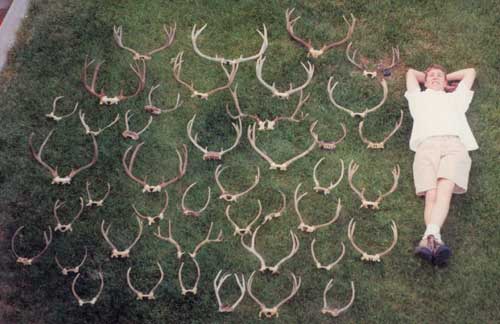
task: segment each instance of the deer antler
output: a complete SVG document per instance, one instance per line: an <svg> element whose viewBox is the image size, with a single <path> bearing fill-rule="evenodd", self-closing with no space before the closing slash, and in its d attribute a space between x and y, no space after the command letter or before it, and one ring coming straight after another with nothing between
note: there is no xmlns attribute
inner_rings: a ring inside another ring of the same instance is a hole
<svg viewBox="0 0 500 324"><path fill-rule="evenodd" d="M181 79L180 76L183 60L182 61L183 52L180 52L174 60L173 73L174 79L178 82L183 85L190 90L192 94L191 97L196 97L207 100L209 96L217 92L227 89L231 86L234 81L238 68L238 63L231 65L231 72L227 71L222 63L221 66L225 73L228 80L228 83L225 85L206 92L200 92L195 89L192 84L193 83L189 84Z"/></svg>
<svg viewBox="0 0 500 324"><path fill-rule="evenodd" d="M358 171L359 165L352 160L351 160L348 171L348 175L349 183L351 188L358 196L361 199L362 203L359 208L366 208L379 209L379 205L383 199L392 193L397 189L398 182L400 174L400 169L398 164L393 168L392 173L394 180L393 184L390 190L383 194L379 191L379 197L374 201L369 201L365 198L364 194L365 188L360 191L354 186L353 181L353 176Z"/></svg>
<svg viewBox="0 0 500 324"><path fill-rule="evenodd" d="M285 14L286 18L286 27L289 34L291 38L303 46L308 50L307 57L317 58L329 50L345 43L351 37L355 27L356 19L351 13L351 17L352 23L349 22L344 15L343 18L348 27L348 31L345 37L338 41L333 42L329 44L325 44L318 50L313 48L311 40L306 41L302 39L295 35L293 28L295 24L300 18L300 16L291 19L292 14L295 8L291 9L287 9Z"/></svg>
<svg viewBox="0 0 500 324"><path fill-rule="evenodd" d="M129 128L129 114L130 110L127 110L126 114L125 115L125 122L126 128L122 133L122 137L126 139L138 140L140 136L150 125L153 119L151 115L147 124L142 130L138 132L132 131Z"/></svg>
<svg viewBox="0 0 500 324"><path fill-rule="evenodd" d="M387 99L388 91L387 83L385 79L381 79L380 83L383 89L383 97L381 101L375 106L371 108L366 108L362 113L354 112L350 109L344 107L338 104L333 97L333 92L338 83L338 81L332 85L333 81L333 77L330 77L327 88L327 90L330 100L334 106L348 113L352 117L358 116L362 118L366 118L367 114L375 111L383 105Z"/></svg>
<svg viewBox="0 0 500 324"><path fill-rule="evenodd" d="M231 206L232 205L227 205L225 212L225 214L227 218L231 224L235 229L233 235L238 235L243 236L247 234L252 234L251 228L256 221L258 220L261 215L262 211L262 206L260 200L258 200L259 211L258 212L256 216L246 227L242 228L239 227L231 218L229 214L229 210Z"/></svg>
<svg viewBox="0 0 500 324"><path fill-rule="evenodd" d="M59 96L55 98L53 102L53 108L51 112L45 115L48 118L53 120L57 122L72 115L77 110L78 106L79 103L77 102L72 112L65 115L59 116L58 116L55 114L57 102L61 99L65 97L63 96Z"/></svg>
<svg viewBox="0 0 500 324"><path fill-rule="evenodd" d="M355 49L351 56L350 52L352 45L351 41L346 48L346 55L348 60L359 69L363 71L363 76L371 78L377 77L378 71L382 73L383 77L391 76L391 71L398 63L399 65L400 57L399 48L392 48L392 62L389 66L385 66L382 61L377 65L375 70L369 72L367 64L363 63L357 63L356 60L357 49Z"/></svg>
<svg viewBox="0 0 500 324"><path fill-rule="evenodd" d="M329 194L333 188L334 189L340 183L343 178L344 174L344 163L342 159L340 159L341 167L341 174L339 178L335 183L331 182L330 183L328 187L322 187L320 184L316 174L316 171L319 165L325 158L325 156L318 161L314 167L313 172L313 178L315 185L313 189L317 192L319 193L323 193L325 195Z"/></svg>
<svg viewBox="0 0 500 324"><path fill-rule="evenodd" d="M136 217L137 221L139 225L139 229L138 234L135 239L128 248L124 249L126 250L119 251L116 247L110 240L108 236L108 233L112 224L108 225L107 229L104 229L104 225L105 221L103 220L101 224L101 232L105 240L112 249L111 258L128 258L129 256L130 251L135 245L139 240L142 234L143 228L143 224L139 217Z"/></svg>
<svg viewBox="0 0 500 324"><path fill-rule="evenodd" d="M314 72L315 67L309 61L307 66L303 63L301 63L306 72L307 76L307 80L301 86L294 88L291 82L289 90L282 92L276 89L274 81L272 85L270 85L265 81L263 80L262 75L262 70L266 57L262 56L257 59L256 66L256 72L257 78L261 84L272 92L273 96L276 96L281 99L289 99L290 95L291 95L302 90L311 82Z"/></svg>
<svg viewBox="0 0 500 324"><path fill-rule="evenodd" d="M259 149L256 145L256 132L255 123L253 126L249 126L247 132L247 136L250 143L254 150L266 161L270 164L269 170L275 170L286 171L289 165L290 165L297 160L305 156L311 152L316 146L316 141L313 142L306 150L285 162L278 164L271 159L263 150Z"/></svg>
<svg viewBox="0 0 500 324"><path fill-rule="evenodd" d="M168 225L168 235L167 237L163 236L162 235L160 231L160 226L158 225L157 229L157 233L153 234L160 239L168 242L172 244L176 247L177 255L176 253L177 259L180 259L185 252L183 252L181 247L179 243L174 239L173 238L172 233L171 222L169 218Z"/></svg>
<svg viewBox="0 0 500 324"><path fill-rule="evenodd" d="M322 311L321 309L322 314L327 314L332 316L333 317L338 317L341 313L345 312L348 308L350 308L354 301L355 297L355 289L353 281L351 281L351 292L352 290L351 298L348 304L345 306L341 308L334 308L330 306L329 307L327 303L326 296L327 292L332 288L333 284L333 279L331 279L328 283L324 290L323 295L323 306Z"/></svg>
<svg viewBox="0 0 500 324"><path fill-rule="evenodd" d="M255 177L254 183L247 189L246 190L239 193L230 193L224 189L219 179L220 175L227 167L222 167L222 163L218 165L215 171L215 179L218 186L221 191L221 193L219 197L219 199L223 199L228 202L236 202L238 198L246 194L256 187L260 180L260 169L261 168L257 167L257 174Z"/></svg>
<svg viewBox="0 0 500 324"><path fill-rule="evenodd" d="M103 128L102 129L100 128L96 131L91 130L85 120L85 113L82 112L82 110L79 110L79 117L83 127L84 127L85 131L85 134L88 135L90 134L96 137L102 132L106 129L112 126L118 122L120 118L120 116L121 115L117 114L114 120L109 124Z"/></svg>
<svg viewBox="0 0 500 324"><path fill-rule="evenodd" d="M364 120L360 122L358 130L359 130L359 134L363 142L363 143L367 144L367 148L370 149L384 149L384 146L387 141L392 137L401 126L403 121L403 110L401 110L400 119L396 122L395 127L384 139L383 141L379 142L373 142L367 139L363 136L363 130Z"/></svg>
<svg viewBox="0 0 500 324"><path fill-rule="evenodd" d="M50 226L48 227L49 229L49 236L44 230L43 234L44 238L45 246L39 253L32 257L31 258L19 256L16 251L15 248L15 239L20 232L24 227L24 225L17 229L11 239L11 249L13 253L16 258L16 263L19 263L25 266L30 266L36 261L45 253L49 246L52 241L52 230Z"/></svg>
<svg viewBox="0 0 500 324"><path fill-rule="evenodd" d="M165 201L164 205L160 211L156 216L146 216L140 213L136 208L134 204L133 203L132 207L137 216L147 221L149 226L156 223L156 220L163 220L164 218L164 214L168 207L169 202L169 198L168 193L165 189Z"/></svg>
<svg viewBox="0 0 500 324"><path fill-rule="evenodd" d="M236 138L234 144L229 148L225 150L221 149L219 152L215 151L209 151L205 148L198 144L198 139L197 132L193 138L192 133L192 129L194 121L196 117L196 113L187 125L187 133L190 140L196 148L203 152L203 160L222 160L222 156L235 148L239 143L242 133L242 124L241 119L238 119L238 124L232 123L232 125L236 132Z"/></svg>
<svg viewBox="0 0 500 324"><path fill-rule="evenodd" d="M243 299L246 291L245 280L243 273L241 276L241 282L237 274L233 274L240 289L240 296L234 303L229 305L222 303L219 293L221 287L225 280L231 276L231 273L226 273L220 278L221 273L222 275L222 270L220 270L214 279L213 284L216 296L217 301L219 306L219 311L224 313L233 312L235 309Z"/></svg>
<svg viewBox="0 0 500 324"><path fill-rule="evenodd" d="M97 162L98 156L98 148L95 136L91 135L93 143L94 152L92 160L88 164L83 166L76 169L72 169L68 175L64 177L59 176L57 167L52 167L47 163L42 160L41 156L44 148L52 134L54 130L51 130L39 148L38 152L35 151L32 141L34 133L31 134L28 140L29 148L31 152L34 159L41 165L49 171L52 177L52 181L51 184L62 185L70 184L73 177L74 177L80 172L92 166Z"/></svg>
<svg viewBox="0 0 500 324"><path fill-rule="evenodd" d="M340 215L341 207L342 209L340 198L338 200L337 208L336 213L332 219L326 223L318 225L313 226L305 224L305 223L299 209L299 204L302 199L309 193L305 192L299 196L298 194L302 183L299 183L296 188L294 194L294 204L295 210L299 218L300 222L298 229L302 231L307 233L311 233L315 231L320 228L325 227L332 224L337 220Z"/></svg>
<svg viewBox="0 0 500 324"><path fill-rule="evenodd" d="M347 131L346 126L342 123L340 123L341 126L343 130L343 135L336 141L323 141L318 139L318 135L314 132L314 128L316 127L318 121L315 121L312 125L310 129L310 133L313 138L314 138L320 149L325 150L331 151L335 151L337 147L337 145L341 143L347 135Z"/></svg>
<svg viewBox="0 0 500 324"><path fill-rule="evenodd" d="M85 262L88 255L87 247L85 245L84 250L85 248L85 253L83 258L82 260L77 266L73 267L66 267L62 266L56 255L55 257L55 261L58 266L61 270L62 274L65 276L69 274L71 272L76 274L79 273L79 269L82 267Z"/></svg>
<svg viewBox="0 0 500 324"><path fill-rule="evenodd" d="M382 257L388 254L395 246L397 242L398 236L397 228L396 223L392 220L391 228L393 233L393 241L388 249L382 252L372 255L365 252L360 248L357 245L354 241L354 234L356 222L354 222L354 219L351 219L348 226L348 237L352 245L356 251L362 254L361 260L363 261L376 262L380 262Z"/></svg>
<svg viewBox="0 0 500 324"><path fill-rule="evenodd" d="M211 222L206 238L202 241L198 243L192 253L188 254L194 259L202 247L210 243L218 243L223 241L222 234L223 234L221 229L219 233L215 239L210 239L211 234L213 226L213 222Z"/></svg>
<svg viewBox="0 0 500 324"><path fill-rule="evenodd" d="M79 306L83 306L84 304L88 304L93 305L96 303L102 292L104 285L104 280L102 271L98 271L98 275L100 279L100 287L96 295L91 299L83 299L77 294L75 286L78 279L80 275L80 273L77 274L73 280L72 285L72 292L76 299L77 299Z"/></svg>
<svg viewBox="0 0 500 324"><path fill-rule="evenodd" d="M191 293L194 295L198 294L197 293L197 288L201 275L201 270L198 263L194 257L191 258L196 266L197 274L196 280L194 286L190 289L186 289L183 282L182 276L182 272L184 264L184 262L182 262L179 268L178 275L179 285L180 283L181 289L181 293L182 295L186 295L187 293Z"/></svg>
<svg viewBox="0 0 500 324"><path fill-rule="evenodd" d="M315 238L311 243L311 253L316 266L319 269L324 269L328 271L329 271L335 267L342 259L345 253L345 246L343 242L341 242L342 247L342 251L340 256L332 263L326 266L322 265L318 260L315 254L314 247L316 240Z"/></svg>
<svg viewBox="0 0 500 324"><path fill-rule="evenodd" d="M207 24L206 24L198 30L196 29L196 25L194 25L192 31L191 35L192 45L195 52L201 57L211 61L218 62L222 64L229 64L233 65L238 64L242 62L245 62L256 59L263 55L266 50L268 46L267 31L266 27L263 23L263 32L257 29L257 33L259 34L263 41L260 49L258 53L252 56L247 57L243 57L241 54L240 57L235 59L226 59L217 55L214 57L212 57L202 53L199 49L196 43L199 36L203 31L206 28Z"/></svg>
<svg viewBox="0 0 500 324"><path fill-rule="evenodd" d="M264 217L264 220L262 224L263 225L269 221L270 221L275 218L279 218L282 214L286 208L286 197L284 193L280 190L278 190L282 198L282 204L280 208L276 211L268 214Z"/></svg>
<svg viewBox="0 0 500 324"><path fill-rule="evenodd" d="M259 314L259 318L261 318L263 314L266 318L270 318L275 316L279 317L278 311L280 307L291 299L297 292L300 287L301 283L301 277L297 278L293 273L291 273L293 286L291 292L288 296L273 307L269 308L264 304L253 294L252 289L253 278L255 274L255 270L250 276L248 280L247 287L248 292L251 298L259 305L260 309Z"/></svg>
<svg viewBox="0 0 500 324"><path fill-rule="evenodd" d="M174 25L170 27L163 25L163 27L165 34L165 43L158 48L150 51L145 54L141 54L135 50L131 48L124 45L122 39L123 35L123 31L122 26L113 26L113 35L116 42L118 46L132 53L134 60L152 60L152 55L162 50L169 48L173 43L175 39L176 23Z"/></svg>
<svg viewBox="0 0 500 324"><path fill-rule="evenodd" d="M177 176L167 181L163 181L156 185L149 185L146 181L146 177L144 180L136 176L132 173L134 161L139 150L144 143L144 142L137 144L131 156L129 164L127 164L128 155L131 150L134 146L130 146L125 152L122 159L122 164L125 170L125 173L132 179L143 186L142 192L148 192L150 193L155 192L159 192L165 188L169 185L174 183L181 179L185 174L188 162L188 155L187 146L183 143L184 159L180 152L176 148L176 152L179 159L179 163L178 174Z"/></svg>
<svg viewBox="0 0 500 324"><path fill-rule="evenodd" d="M155 298L155 291L159 286L163 280L164 278L164 273L160 263L158 261L157 264L160 271L160 278L154 287L146 294L138 290L132 285L130 277L131 267L128 268L127 273L127 283L130 288L136 295L136 299L139 300L143 300L144 298L148 300L154 300Z"/></svg>
<svg viewBox="0 0 500 324"><path fill-rule="evenodd" d="M160 85L159 83L158 85L151 87L151 88L148 94L148 104L144 106L144 110L154 116L160 115L162 113L166 113L174 111L179 108L182 104L183 103L180 99L180 95L178 92L177 96L176 103L174 107L169 109L162 109L152 104L152 94Z"/></svg>
<svg viewBox="0 0 500 324"><path fill-rule="evenodd" d="M55 218L57 223L55 227L54 228L54 232L55 232L59 231L63 233L67 231L73 232L72 231L72 225L81 215L83 211L84 207L84 202L82 197L80 197L80 209L70 223L66 224L61 224L61 222L56 211L64 205L64 202L60 203L60 201L58 198L56 201L53 208L53 214Z"/></svg>
<svg viewBox="0 0 500 324"><path fill-rule="evenodd" d="M104 202L107 198L109 195L111 187L108 181L107 186L107 191L103 198L99 200L93 200L90 193L89 188L90 181L86 181L86 189L87 193L88 201L85 206L88 207L96 206L97 207L102 207Z"/></svg>
<svg viewBox="0 0 500 324"><path fill-rule="evenodd" d="M188 192L193 186L197 184L197 182L193 182L190 186L187 187L182 196L181 203L181 207L183 215L188 216L199 217L203 211L205 211L209 204L211 196L211 189L212 188L208 187L208 195L207 200L205 204L202 208L197 211L196 211L185 206L185 196L186 198Z"/></svg>

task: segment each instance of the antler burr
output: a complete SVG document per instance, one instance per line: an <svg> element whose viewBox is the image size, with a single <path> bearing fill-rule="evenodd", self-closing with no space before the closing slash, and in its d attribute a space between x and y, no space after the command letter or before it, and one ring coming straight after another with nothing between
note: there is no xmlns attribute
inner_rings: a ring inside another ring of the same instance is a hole
<svg viewBox="0 0 500 324"><path fill-rule="evenodd" d="M391 227L393 234L393 241L389 247L384 251L380 253L373 254L369 254L363 251L354 241L354 234L356 222L354 222L354 219L351 219L348 226L348 237L354 249L362 255L361 260L363 261L376 262L380 262L382 257L388 254L395 246L397 242L398 236L397 228L396 224L392 219L391 223Z"/></svg>
<svg viewBox="0 0 500 324"><path fill-rule="evenodd" d="M43 234L44 238L45 246L39 253L34 256L30 258L21 256L18 255L15 248L15 240L17 236L24 227L24 225L17 229L11 239L11 249L13 253L16 258L16 263L19 263L25 266L30 266L36 261L45 253L49 246L52 241L52 230L50 226L48 227L49 231L49 232L48 236L44 230Z"/></svg>

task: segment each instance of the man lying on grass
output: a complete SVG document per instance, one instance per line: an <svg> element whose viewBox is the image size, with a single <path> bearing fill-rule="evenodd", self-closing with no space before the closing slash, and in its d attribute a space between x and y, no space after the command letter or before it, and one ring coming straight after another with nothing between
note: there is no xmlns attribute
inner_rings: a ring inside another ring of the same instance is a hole
<svg viewBox="0 0 500 324"><path fill-rule="evenodd" d="M424 220L426 225L426 229L422 238L415 251L417 256L438 266L446 265L448 260L452 253L450 248L443 242L440 232L448 213L452 194L461 194L466 193L471 162L468 151L477 149L478 145L469 126L465 115L473 96L471 89L475 79L476 73L473 68L465 69L448 74L441 65L432 65L423 72L411 69L407 72L407 90L405 94L409 104L409 108L414 121L410 141L410 149L416 152L413 167L414 182L417 196L425 196ZM458 86L451 86L447 83L459 81ZM421 91L420 83L424 86L425 90Z"/></svg>

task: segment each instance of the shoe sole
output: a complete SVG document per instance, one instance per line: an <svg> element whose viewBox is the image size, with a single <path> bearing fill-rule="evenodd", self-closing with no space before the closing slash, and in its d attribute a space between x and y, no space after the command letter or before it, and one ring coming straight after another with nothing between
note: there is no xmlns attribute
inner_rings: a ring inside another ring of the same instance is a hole
<svg viewBox="0 0 500 324"><path fill-rule="evenodd" d="M447 263L452 254L451 250L448 247L444 246L440 246L436 251L434 255L434 259L433 264L437 265L438 266L443 266L447 265Z"/></svg>

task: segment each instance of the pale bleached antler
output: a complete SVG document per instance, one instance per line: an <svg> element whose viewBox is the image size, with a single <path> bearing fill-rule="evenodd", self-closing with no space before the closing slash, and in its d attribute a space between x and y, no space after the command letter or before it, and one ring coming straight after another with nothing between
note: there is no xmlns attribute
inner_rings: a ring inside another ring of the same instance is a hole
<svg viewBox="0 0 500 324"><path fill-rule="evenodd" d="M104 287L104 280L102 271L99 271L98 274L100 281L100 286L98 291L96 295L91 299L84 299L80 298L80 297L76 291L76 283L80 275L80 273L78 273L75 277L72 282L72 292L75 298L77 299L79 306L82 306L86 304L94 305L97 301L101 294Z"/></svg>
<svg viewBox="0 0 500 324"><path fill-rule="evenodd" d="M265 216L262 225L263 225L269 221L273 220L272 219L281 217L286 208L286 195L280 190L278 190L280 194L282 199L282 203L280 208L276 211L270 213Z"/></svg>
<svg viewBox="0 0 500 324"><path fill-rule="evenodd" d="M154 116L157 116L163 113L173 112L181 106L183 102L181 101L180 100L180 95L178 92L177 96L176 103L173 108L167 109L162 109L152 104L152 94L160 85L159 83L158 85L151 87L151 88L148 94L148 102L149 103L144 106L144 110Z"/></svg>
<svg viewBox="0 0 500 324"><path fill-rule="evenodd" d="M85 118L85 113L82 112L82 110L79 110L79 117L83 127L84 127L85 133L87 135L92 135L96 137L106 129L110 127L111 127L118 122L120 118L120 114L117 114L114 120L109 124L103 128L98 128L98 130L94 131L90 129L89 125L86 123Z"/></svg>
<svg viewBox="0 0 500 324"><path fill-rule="evenodd" d="M159 221L164 219L164 216L167 209L168 208L169 200L168 192L166 190L164 191L165 195L165 202L162 208L159 213L155 216L148 216L144 215L138 211L134 204L133 203L132 207L137 216L147 221L149 227L150 226L154 224L155 224L157 220Z"/></svg>
<svg viewBox="0 0 500 324"><path fill-rule="evenodd" d="M392 219L391 223L391 227L393 234L393 241L389 247L384 251L380 253L373 254L369 254L363 251L354 241L354 234L356 222L354 222L354 219L351 219L348 226L348 237L354 249L362 255L361 260L363 261L376 262L380 262L382 257L388 254L395 246L397 242L398 237L398 233L396 224Z"/></svg>
<svg viewBox="0 0 500 324"><path fill-rule="evenodd" d="M401 110L400 119L395 124L395 128L386 136L384 138L381 142L373 142L364 137L363 132L363 130L364 120L359 123L359 127L358 129L361 140L362 138L363 143L367 144L367 148L370 149L384 149L384 146L387 141L392 137L401 126L403 121L403 114L404 116L403 110Z"/></svg>
<svg viewBox="0 0 500 324"><path fill-rule="evenodd" d="M334 183L331 181L328 187L322 187L320 184L316 174L316 171L319 165L325 158L325 156L318 161L314 167L313 172L313 178L315 185L313 189L317 192L319 193L323 193L325 195L329 194L333 188L334 189L340 183L343 178L344 174L344 163L342 159L340 159L341 167L341 174L338 180Z"/></svg>
<svg viewBox="0 0 500 324"><path fill-rule="evenodd" d="M53 102L53 108L51 112L45 115L48 118L53 120L57 122L74 114L78 107L78 102L76 103L74 108L73 111L65 115L61 115L61 116L56 115L56 110L57 102L61 99L65 97L63 96L59 96L55 98Z"/></svg>
<svg viewBox="0 0 500 324"><path fill-rule="evenodd" d="M101 232L105 240L112 249L111 256L111 258L128 258L131 250L139 240L142 234L143 228L143 224L140 218L136 217L137 221L139 225L139 229L138 233L136 237L129 247L124 250L119 251L116 247L111 241L108 236L109 231L111 226L111 223L105 230L104 227L105 221L103 220L101 224Z"/></svg>
<svg viewBox="0 0 500 324"><path fill-rule="evenodd" d="M213 222L211 222L208 232L204 240L203 240L197 244L193 251L194 252L189 253L190 256L194 259L199 252L201 248L205 245L212 243L218 243L223 241L223 234L222 230L220 230L216 238L212 239L210 239L210 238L212 231L213 226Z"/></svg>
<svg viewBox="0 0 500 324"><path fill-rule="evenodd" d="M320 149L330 151L335 151L337 147L337 145L341 143L345 138L347 134L347 130L345 125L341 122L340 124L343 130L343 134L338 140L334 141L327 141L319 140L318 135L318 134L314 132L314 128L316 127L318 121L315 121L312 125L310 129L310 133L313 138L314 138Z"/></svg>
<svg viewBox="0 0 500 324"><path fill-rule="evenodd" d="M57 256L57 254L54 258L57 265L61 270L62 274L66 276L67 275L70 273L75 273L75 274L79 273L80 268L82 267L86 260L88 255L87 247L85 245L84 250L85 248L85 253L83 258L82 260L77 266L73 267L68 267L62 266Z"/></svg>
<svg viewBox="0 0 500 324"><path fill-rule="evenodd" d="M214 289L216 297L219 307L219 312L226 313L233 312L235 309L243 299L246 291L246 286L245 279L243 273L241 276L241 281L236 273L234 274L237 284L240 289L240 295L238 299L232 304L224 304L221 299L219 293L221 287L227 278L231 277L231 273L225 273L221 278L222 270L220 270L216 276L213 282Z"/></svg>
<svg viewBox="0 0 500 324"><path fill-rule="evenodd" d="M105 200L106 200L110 193L111 187L109 181L107 184L107 191L105 195L99 200L93 200L90 193L89 188L90 182L88 181L86 181L86 189L87 193L88 201L85 206L87 207L91 207L93 206L98 207L102 207Z"/></svg>
<svg viewBox="0 0 500 324"><path fill-rule="evenodd" d="M55 227L54 228L54 232L60 231L62 233L68 231L72 232L72 225L81 215L83 211L84 207L84 202L82 197L80 197L80 208L76 215L75 216L71 221L71 222L66 224L62 224L58 216L58 212L57 212L60 208L64 206L64 202L60 202L59 198L56 201L53 208L53 212L54 218L55 218L57 223Z"/></svg>
<svg viewBox="0 0 500 324"><path fill-rule="evenodd" d="M150 125L153 119L152 115L150 117L147 124L146 125L142 130L137 132L135 131L131 131L129 127L129 114L130 110L127 110L127 111L125 115L125 122L126 128L122 133L122 137L126 139L138 140L140 136Z"/></svg>
<svg viewBox="0 0 500 324"><path fill-rule="evenodd" d="M185 199L189 190L195 185L198 183L196 181L189 186L187 187L182 196L181 203L182 214L186 216L199 217L203 211L205 211L209 204L211 197L211 189L212 188L208 187L208 193L206 202L204 206L200 209L196 211L190 208L185 206Z"/></svg>
<svg viewBox="0 0 500 324"><path fill-rule="evenodd" d="M17 236L24 227L24 225L18 228L13 235L11 239L11 249L13 253L16 258L16 263L19 263L25 266L30 266L36 261L45 253L52 241L52 230L50 226L48 228L49 232L48 236L45 230L43 233L45 245L45 246L39 253L34 256L30 258L21 256L18 255L15 248L15 240Z"/></svg>
<svg viewBox="0 0 500 324"><path fill-rule="evenodd" d="M150 300L154 300L155 298L155 291L159 286L163 280L164 278L164 273L160 263L158 261L157 263L160 273L160 277L158 281L154 287L146 294L138 290L133 286L131 281L130 274L132 268L130 267L128 268L127 273L127 283L131 290L135 293L136 297L137 300L141 300L145 299Z"/></svg>
<svg viewBox="0 0 500 324"><path fill-rule="evenodd" d="M328 271L332 269L341 261L345 254L345 246L343 242L341 242L342 250L342 251L339 257L333 262L327 265L326 266L321 264L317 258L314 250L314 246L317 239L313 239L311 243L311 253L317 269L324 269Z"/></svg>
<svg viewBox="0 0 500 324"><path fill-rule="evenodd" d="M383 77L390 76L393 68L399 64L400 58L400 53L398 47L392 49L392 63L387 66L381 62L376 65L376 70L368 70L368 64L364 62L356 62L357 49L356 48L351 55L350 52L352 46L352 42L350 42L346 49L346 55L348 60L359 69L363 72L363 76L371 78L374 78L378 76L378 73L381 73Z"/></svg>
<svg viewBox="0 0 500 324"><path fill-rule="evenodd" d="M256 216L246 227L242 228L239 227L232 219L229 214L229 212L231 205L227 205L225 212L225 214L227 218L231 224L235 229L233 235L238 235L243 236L247 234L252 234L252 232L251 228L256 221L258 220L262 213L262 206L260 200L258 200L258 203L259 209Z"/></svg>
<svg viewBox="0 0 500 324"><path fill-rule="evenodd" d="M184 253L179 243L174 239L172 235L172 230L171 221L169 218L168 223L168 236L164 236L161 234L161 230L159 224L157 228L157 233L153 233L154 235L160 239L168 242L175 246L177 259L181 259L181 258Z"/></svg>
<svg viewBox="0 0 500 324"><path fill-rule="evenodd" d="M184 286L182 275L183 265L184 267L184 262L182 262L179 268L178 273L178 278L181 289L181 293L182 295L186 295L187 293L191 293L194 295L198 294L197 293L198 285L201 275L201 271L200 267L198 263L194 257L191 258L194 263L196 267L197 275L195 282L195 283L192 288L188 289Z"/></svg>
<svg viewBox="0 0 500 324"><path fill-rule="evenodd" d="M218 165L215 171L215 179L218 186L221 191L221 193L219 197L219 199L223 199L228 202L236 202L238 198L246 194L256 187L258 184L260 180L260 169L261 168L257 167L257 173L255 177L254 183L247 189L246 190L239 193L230 193L224 189L224 188L219 179L220 175L227 167L222 167L222 163Z"/></svg>
<svg viewBox="0 0 500 324"><path fill-rule="evenodd" d="M333 316L331 317L336 317L338 316L352 306L353 303L355 298L355 289L353 281L351 281L351 298L348 304L345 306L341 308L335 308L331 306L328 306L327 301L326 295L328 291L332 288L333 284L333 279L331 279L326 286L323 293L323 306L322 311L321 309L322 314L327 314Z"/></svg>

